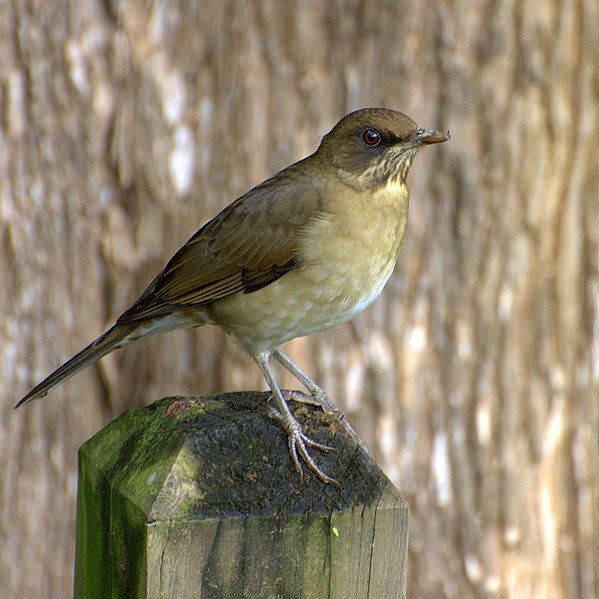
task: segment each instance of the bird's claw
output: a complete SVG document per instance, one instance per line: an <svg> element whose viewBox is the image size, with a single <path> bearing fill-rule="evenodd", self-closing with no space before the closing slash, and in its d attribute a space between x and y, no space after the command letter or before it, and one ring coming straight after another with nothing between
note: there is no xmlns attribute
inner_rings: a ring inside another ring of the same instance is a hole
<svg viewBox="0 0 599 599"><path fill-rule="evenodd" d="M296 402L314 406L321 408L324 413L335 414L341 412L328 397L326 393L322 390L314 393L308 394L295 390L287 391L284 393L291 400Z"/></svg>
<svg viewBox="0 0 599 599"><path fill-rule="evenodd" d="M287 433L288 449L295 469L298 473L301 481L303 478L303 471L300 460L300 457L311 472L320 480L324 483L340 487L339 481L327 475L318 467L309 453L307 447L312 447L324 452L335 451L333 447L314 441L303 432L298 422L294 418L289 419L284 416L274 408L272 406L269 411L269 415L280 423Z"/></svg>
<svg viewBox="0 0 599 599"><path fill-rule="evenodd" d="M344 412L340 409L331 401L323 390L314 394L307 394L294 390L284 392L286 399L300 403L320 407L324 413L331 415L359 444L363 448L367 449L365 442L361 438L349 422Z"/></svg>

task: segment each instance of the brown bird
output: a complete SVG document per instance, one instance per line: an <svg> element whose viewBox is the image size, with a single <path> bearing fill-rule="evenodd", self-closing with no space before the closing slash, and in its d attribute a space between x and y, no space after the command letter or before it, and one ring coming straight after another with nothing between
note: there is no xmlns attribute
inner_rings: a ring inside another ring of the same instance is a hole
<svg viewBox="0 0 599 599"><path fill-rule="evenodd" d="M72 375L116 349L146 337L175 329L214 323L233 336L258 365L272 393L276 407L270 411L286 431L291 458L297 471L303 475L299 457L323 483L337 482L319 469L307 448L331 449L308 438L290 411L268 361L272 356L304 385L309 394L293 392L289 398L314 404L341 418L341 413L317 384L281 351L280 346L289 340L328 329L353 318L376 300L392 273L404 238L408 214L408 189L405 181L414 156L423 145L447 141L448 135L418 127L408 116L392 110L372 107L347 114L325 135L315 153L284 169L233 202L195 233L112 327L32 389L15 407L43 396Z"/></svg>

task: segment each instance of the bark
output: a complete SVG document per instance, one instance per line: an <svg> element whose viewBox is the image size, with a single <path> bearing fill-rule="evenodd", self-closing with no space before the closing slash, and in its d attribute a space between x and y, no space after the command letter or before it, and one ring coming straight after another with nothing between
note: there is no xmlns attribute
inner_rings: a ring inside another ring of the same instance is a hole
<svg viewBox="0 0 599 599"><path fill-rule="evenodd" d="M0 4L0 374L2 385L0 428L0 596L65 597L72 587L77 447L123 410L165 395L264 388L257 370L220 331L207 328L157 337L104 359L42 402L13 414L11 405L41 378L95 336L132 302L166 260L208 217L269 174L312 151L323 133L345 112L361 106L385 105L405 111L423 126L451 129L452 142L421 152L410 174L412 201L408 238L396 272L379 302L348 326L288 344L288 350L348 412L380 464L407 497L412 509L408 596L593 598L599 594L599 367L599 161L599 8L594 0L495 2L237 2L11 0Z"/></svg>

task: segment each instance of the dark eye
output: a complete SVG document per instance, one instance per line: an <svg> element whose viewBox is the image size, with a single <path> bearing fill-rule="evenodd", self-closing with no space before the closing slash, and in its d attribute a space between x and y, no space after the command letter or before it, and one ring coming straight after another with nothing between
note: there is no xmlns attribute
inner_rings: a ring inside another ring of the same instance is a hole
<svg viewBox="0 0 599 599"><path fill-rule="evenodd" d="M378 145L381 141L381 137L378 131L374 129L367 129L362 133L362 138L366 144L370 146L374 146Z"/></svg>

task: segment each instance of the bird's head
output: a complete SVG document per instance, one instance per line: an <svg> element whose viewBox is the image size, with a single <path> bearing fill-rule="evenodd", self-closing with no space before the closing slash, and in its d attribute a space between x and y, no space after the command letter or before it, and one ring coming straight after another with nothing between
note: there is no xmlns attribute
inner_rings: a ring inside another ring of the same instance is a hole
<svg viewBox="0 0 599 599"><path fill-rule="evenodd" d="M414 121L404 114L393 110L380 108L367 108L355 111L342 118L329 133L324 136L318 151L325 160L333 164L341 178L349 185L357 189L376 189L398 180L404 183L412 160L418 149L424 145L444 142L450 139L448 135L436 131L419 128Z"/></svg>

